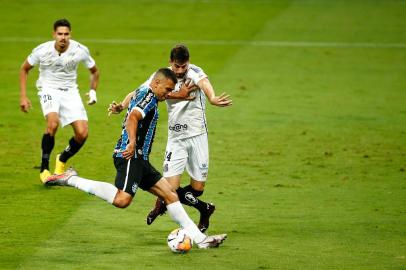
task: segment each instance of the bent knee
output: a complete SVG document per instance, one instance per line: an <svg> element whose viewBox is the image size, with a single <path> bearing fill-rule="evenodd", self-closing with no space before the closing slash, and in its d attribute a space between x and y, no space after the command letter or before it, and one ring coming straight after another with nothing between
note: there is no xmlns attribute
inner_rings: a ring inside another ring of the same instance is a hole
<svg viewBox="0 0 406 270"><path fill-rule="evenodd" d="M190 184L191 186L195 191L203 193L205 188L205 182L201 181L192 180Z"/></svg>
<svg viewBox="0 0 406 270"><path fill-rule="evenodd" d="M113 205L119 208L124 208L128 207L131 203L132 202L132 198L129 194L122 191L119 191L116 196L113 202Z"/></svg>
<svg viewBox="0 0 406 270"><path fill-rule="evenodd" d="M124 208L128 207L131 203L131 201L123 200L114 200L113 204L117 207L120 208Z"/></svg>
<svg viewBox="0 0 406 270"><path fill-rule="evenodd" d="M78 132L75 133L75 137L74 135L76 141L80 143L84 143L86 140L88 136L88 130L86 129L87 130L82 130Z"/></svg>
<svg viewBox="0 0 406 270"><path fill-rule="evenodd" d="M163 197L162 198L165 202L167 205L173 203L180 200L179 199L179 198L176 192L172 191L167 191L169 192L165 192Z"/></svg>
<svg viewBox="0 0 406 270"><path fill-rule="evenodd" d="M131 204L128 202L122 201L118 201L116 202L115 200L114 205L118 208L122 208L122 209L126 208Z"/></svg>
<svg viewBox="0 0 406 270"><path fill-rule="evenodd" d="M47 133L48 133L52 136L54 136L55 135L57 130L59 126L59 123L57 122L49 122L47 125Z"/></svg>

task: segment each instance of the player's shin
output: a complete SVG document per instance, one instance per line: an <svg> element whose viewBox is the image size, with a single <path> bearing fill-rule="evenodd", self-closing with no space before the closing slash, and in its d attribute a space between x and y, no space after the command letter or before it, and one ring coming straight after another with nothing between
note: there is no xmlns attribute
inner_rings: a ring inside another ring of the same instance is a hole
<svg viewBox="0 0 406 270"><path fill-rule="evenodd" d="M171 218L187 231L187 234L192 238L195 243L199 243L203 241L206 237L206 235L200 232L200 231L194 222L189 217L179 201L175 202L167 205L167 209L169 214Z"/></svg>
<svg viewBox="0 0 406 270"><path fill-rule="evenodd" d="M187 192L192 192L192 194L196 197L198 197L202 195L204 191L203 190L201 191L195 189L190 185L188 185L182 188Z"/></svg>
<svg viewBox="0 0 406 270"><path fill-rule="evenodd" d="M185 188L179 187L176 191L178 196L181 203L186 205L191 206L202 212L206 211L207 205L207 203L197 198L191 191L187 191Z"/></svg>
<svg viewBox="0 0 406 270"><path fill-rule="evenodd" d="M49 163L50 155L54 147L55 141L55 137L50 135L51 134L47 133L43 135L42 140L41 146L42 148L42 158L41 167L40 171L42 172L44 170L49 170Z"/></svg>
<svg viewBox="0 0 406 270"><path fill-rule="evenodd" d="M70 158L78 152L84 144L84 142L82 143L77 142L74 138L73 136L69 141L69 145L66 148L61 154L59 160L62 162L66 163L69 158Z"/></svg>

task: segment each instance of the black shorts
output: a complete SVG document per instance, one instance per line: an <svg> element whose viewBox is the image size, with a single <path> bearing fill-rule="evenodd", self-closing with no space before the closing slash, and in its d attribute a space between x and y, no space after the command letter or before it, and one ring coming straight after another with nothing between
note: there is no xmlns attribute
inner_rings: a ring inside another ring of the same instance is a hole
<svg viewBox="0 0 406 270"><path fill-rule="evenodd" d="M142 190L148 190L158 182L163 176L150 164L148 160L144 160L139 158L133 158L129 160L122 158L118 157L114 157L114 164L117 172L115 180L115 186L119 189L124 191L134 196L139 186Z"/></svg>

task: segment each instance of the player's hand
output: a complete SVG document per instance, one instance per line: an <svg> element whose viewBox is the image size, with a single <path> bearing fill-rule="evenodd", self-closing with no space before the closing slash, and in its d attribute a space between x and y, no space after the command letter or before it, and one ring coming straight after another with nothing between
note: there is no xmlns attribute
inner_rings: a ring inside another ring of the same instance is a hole
<svg viewBox="0 0 406 270"><path fill-rule="evenodd" d="M231 106L232 104L232 100L230 99L230 95L225 94L227 93L223 93L219 96L216 96L212 98L209 100L211 104L217 106L222 107Z"/></svg>
<svg viewBox="0 0 406 270"><path fill-rule="evenodd" d="M196 98L196 95L193 95L192 92L200 88L192 82L194 81L187 79L181 86L177 94L178 94L180 98L187 100L192 100Z"/></svg>
<svg viewBox="0 0 406 270"><path fill-rule="evenodd" d="M128 160L132 158L134 156L135 150L135 143L129 143L126 148L122 153L123 157Z"/></svg>
<svg viewBox="0 0 406 270"><path fill-rule="evenodd" d="M96 103L97 101L96 91L93 89L92 89L87 93L86 94L89 98L88 102L87 103L88 105L92 105Z"/></svg>
<svg viewBox="0 0 406 270"><path fill-rule="evenodd" d="M31 102L27 97L23 97L22 99L21 97L20 104L20 110L23 112L28 113L29 109L32 107Z"/></svg>
<svg viewBox="0 0 406 270"><path fill-rule="evenodd" d="M109 105L108 110L108 116L110 116L112 114L119 114L124 108L125 107L121 104L123 103L118 103L118 105L115 101L111 101L113 102Z"/></svg>

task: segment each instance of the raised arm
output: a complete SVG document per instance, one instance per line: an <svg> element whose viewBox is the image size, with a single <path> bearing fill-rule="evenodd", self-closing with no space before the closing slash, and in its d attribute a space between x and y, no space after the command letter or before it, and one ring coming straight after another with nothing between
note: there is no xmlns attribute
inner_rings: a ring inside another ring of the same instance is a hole
<svg viewBox="0 0 406 270"><path fill-rule="evenodd" d="M127 159L131 159L134 155L136 147L136 142L138 123L141 119L142 121L142 115L137 109L133 109L127 119L126 124L126 130L128 134L128 138L129 142L126 148L122 153L123 157Z"/></svg>
<svg viewBox="0 0 406 270"><path fill-rule="evenodd" d="M223 92L220 96L216 96L214 89L211 84L209 80L206 78L202 79L198 83L199 88L203 90L208 99L211 104L216 106L223 107L229 106L232 105L232 101L230 98L230 96Z"/></svg>
<svg viewBox="0 0 406 270"><path fill-rule="evenodd" d="M134 94L134 91L128 93L126 97L124 98L122 102L118 103L117 103L114 101L110 104L108 109L108 113L109 117L111 114L118 114L123 110L127 108L128 108L131 98Z"/></svg>
<svg viewBox="0 0 406 270"><path fill-rule="evenodd" d="M20 74L19 78L20 82L20 110L26 113L28 112L28 111L31 107L31 102L27 96L26 85L29 71L34 67L27 62L27 59L22 65L20 69Z"/></svg>

